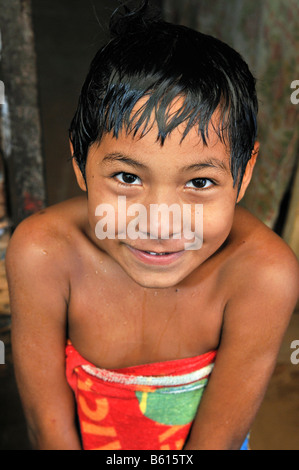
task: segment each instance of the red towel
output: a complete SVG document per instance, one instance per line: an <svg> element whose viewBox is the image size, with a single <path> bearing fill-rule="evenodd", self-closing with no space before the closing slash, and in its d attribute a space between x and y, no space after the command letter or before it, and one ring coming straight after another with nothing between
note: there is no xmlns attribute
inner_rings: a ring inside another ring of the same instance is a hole
<svg viewBox="0 0 299 470"><path fill-rule="evenodd" d="M83 449L88 450L147 450L178 450L183 448L198 407L201 397L213 367L216 351L212 351L196 357L149 364L111 370L97 368L81 356L69 341L66 347L66 374L68 382L75 394L80 425Z"/></svg>

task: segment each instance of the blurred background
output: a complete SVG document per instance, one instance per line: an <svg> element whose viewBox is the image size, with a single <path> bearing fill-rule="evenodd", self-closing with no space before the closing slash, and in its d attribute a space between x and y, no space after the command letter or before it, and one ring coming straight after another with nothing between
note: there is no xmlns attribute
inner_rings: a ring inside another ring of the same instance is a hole
<svg viewBox="0 0 299 470"><path fill-rule="evenodd" d="M81 194L76 184L71 164L68 142L68 128L76 107L80 90L91 60L98 49L108 37L107 21L118 4L117 0L0 0L0 79L5 85L5 99L0 102L0 337L5 345L5 364L0 364L0 450L30 449L25 424L14 376L10 340L10 309L4 265L6 247L11 233L21 220L42 208ZM249 65L256 78L260 108L259 117L259 137L261 148L253 179L242 204L286 241L299 258L299 102L291 98L292 92L291 83L299 78L299 0L168 0L151 0L166 20L186 25L222 39L240 52ZM299 450L299 365L291 362L291 342L299 339L299 306L296 307L283 343L275 370L262 406L255 421L251 435L251 447L255 450Z"/></svg>

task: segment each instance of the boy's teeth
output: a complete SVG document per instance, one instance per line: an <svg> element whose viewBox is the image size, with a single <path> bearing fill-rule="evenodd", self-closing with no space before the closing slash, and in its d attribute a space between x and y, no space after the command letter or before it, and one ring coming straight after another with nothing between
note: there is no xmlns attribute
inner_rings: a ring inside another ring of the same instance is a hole
<svg viewBox="0 0 299 470"><path fill-rule="evenodd" d="M151 254L152 255L156 255L156 256L168 254L169 253L163 252L165 253L159 253L147 251L147 253Z"/></svg>

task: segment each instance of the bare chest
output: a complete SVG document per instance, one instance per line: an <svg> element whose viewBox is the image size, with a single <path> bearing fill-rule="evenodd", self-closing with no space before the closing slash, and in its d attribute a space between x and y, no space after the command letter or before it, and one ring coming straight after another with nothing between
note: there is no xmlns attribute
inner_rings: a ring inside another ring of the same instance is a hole
<svg viewBox="0 0 299 470"><path fill-rule="evenodd" d="M68 311L69 338L82 356L97 366L107 368L116 368L139 364L196 356L217 348L221 330L226 297L217 284L216 274L205 281L196 279L196 274L192 278L178 286L166 289L154 289L144 288L112 269L107 262L99 265L82 269L73 276Z"/></svg>

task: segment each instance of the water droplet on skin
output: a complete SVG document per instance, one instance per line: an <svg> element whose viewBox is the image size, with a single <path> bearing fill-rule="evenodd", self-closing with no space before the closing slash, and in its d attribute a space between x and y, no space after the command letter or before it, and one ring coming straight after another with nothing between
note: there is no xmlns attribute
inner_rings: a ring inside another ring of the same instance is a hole
<svg viewBox="0 0 299 470"><path fill-rule="evenodd" d="M96 269L95 273L98 274L98 271Z"/></svg>
<svg viewBox="0 0 299 470"><path fill-rule="evenodd" d="M49 253L45 250L42 250L42 253L46 255Z"/></svg>
<svg viewBox="0 0 299 470"><path fill-rule="evenodd" d="M158 292L156 290L154 293L154 296L157 296L158 294Z"/></svg>

